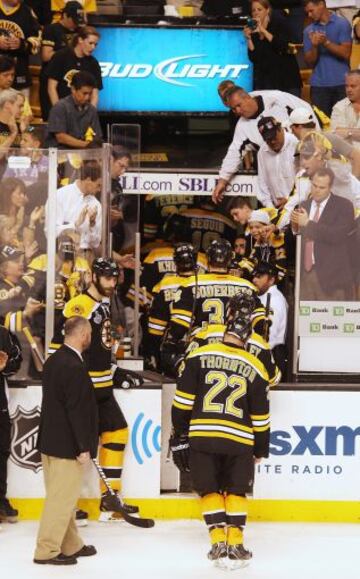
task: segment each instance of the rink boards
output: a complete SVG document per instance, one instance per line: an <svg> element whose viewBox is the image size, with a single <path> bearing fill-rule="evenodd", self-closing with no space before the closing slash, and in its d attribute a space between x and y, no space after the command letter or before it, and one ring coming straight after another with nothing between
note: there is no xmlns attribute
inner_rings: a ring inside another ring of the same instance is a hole
<svg viewBox="0 0 360 579"><path fill-rule="evenodd" d="M289 391L280 389L271 392L271 437L270 456L257 465L253 498L249 502L250 519L262 521L333 521L358 522L360 515L360 483L359 450L360 423L358 410L360 393L356 391ZM169 410L174 389L174 384L152 385L147 383L145 388L115 392L130 426L130 437L126 452L123 485L124 495L140 504L144 515L160 518L196 518L200 516L199 503L194 495L175 493L179 483L178 472L168 458L168 437L170 429L170 417ZM9 495L20 509L23 518L34 519L39 517L44 493L40 457L36 449L36 441L42 390L38 385L25 388L10 389L10 412L13 419L13 435L11 459L9 466ZM82 504L94 518L97 514L98 482L94 471L90 466L86 473L82 495Z"/></svg>

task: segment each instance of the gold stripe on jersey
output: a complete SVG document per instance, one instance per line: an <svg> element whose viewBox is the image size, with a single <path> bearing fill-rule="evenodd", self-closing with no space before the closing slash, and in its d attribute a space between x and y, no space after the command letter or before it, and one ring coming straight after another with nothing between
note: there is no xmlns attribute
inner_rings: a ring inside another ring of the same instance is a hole
<svg viewBox="0 0 360 579"><path fill-rule="evenodd" d="M167 325L167 321L161 320L159 320L150 316L148 322L148 326L149 334L161 336L163 335L166 329Z"/></svg>
<svg viewBox="0 0 360 579"><path fill-rule="evenodd" d="M253 428L254 432L263 432L270 429L270 414L266 414L264 415L250 415L251 421L252 419Z"/></svg>
<svg viewBox="0 0 360 579"><path fill-rule="evenodd" d="M107 370L103 371L90 371L88 372L92 381L94 387L97 388L101 388L113 386L112 374L111 370Z"/></svg>

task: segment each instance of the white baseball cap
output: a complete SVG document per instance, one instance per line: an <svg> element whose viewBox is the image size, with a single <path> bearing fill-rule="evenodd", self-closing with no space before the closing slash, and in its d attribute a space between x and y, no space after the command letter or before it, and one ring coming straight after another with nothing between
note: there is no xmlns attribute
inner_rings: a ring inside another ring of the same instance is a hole
<svg viewBox="0 0 360 579"><path fill-rule="evenodd" d="M248 221L250 223L254 222L258 222L267 225L270 223L270 219L268 214L266 211L259 209L260 210L256 210L252 211L251 215Z"/></svg>
<svg viewBox="0 0 360 579"><path fill-rule="evenodd" d="M313 112L306 108L302 107L299 107L294 109L291 113L289 117L289 124L291 125L295 124L302 125L312 122L315 122L315 115Z"/></svg>

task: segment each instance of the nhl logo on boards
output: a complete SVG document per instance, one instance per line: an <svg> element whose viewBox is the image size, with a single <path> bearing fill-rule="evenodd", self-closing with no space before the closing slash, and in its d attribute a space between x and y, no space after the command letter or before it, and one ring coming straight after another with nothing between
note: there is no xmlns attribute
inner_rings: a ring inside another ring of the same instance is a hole
<svg viewBox="0 0 360 579"><path fill-rule="evenodd" d="M36 447L39 427L40 407L37 406L30 410L24 410L21 406L17 406L14 414L11 415L12 425L11 459L17 466L31 470L36 473L40 471L42 467L40 453Z"/></svg>

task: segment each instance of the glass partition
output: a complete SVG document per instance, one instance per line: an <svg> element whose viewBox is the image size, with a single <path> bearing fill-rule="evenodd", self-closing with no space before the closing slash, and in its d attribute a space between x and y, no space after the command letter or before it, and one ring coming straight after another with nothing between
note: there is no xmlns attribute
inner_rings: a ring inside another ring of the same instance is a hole
<svg viewBox="0 0 360 579"><path fill-rule="evenodd" d="M27 133L28 141L22 139L20 148L0 151L0 321L14 333L21 346L23 357L21 368L15 377L20 380L38 379L41 373L45 355L45 325L47 305L46 292L46 258L47 244L45 224L45 214L48 195L49 155L47 150L27 148L33 135Z"/></svg>
<svg viewBox="0 0 360 579"><path fill-rule="evenodd" d="M300 171L296 183L293 205L293 213L289 217L292 229L298 235L297 246L297 294L298 304L296 328L299 353L296 372L350 373L359 371L358 354L360 343L360 234L358 214L360 210L360 185L355 168L358 152L350 147L343 148L335 135L312 132L303 139L299 146Z"/></svg>

